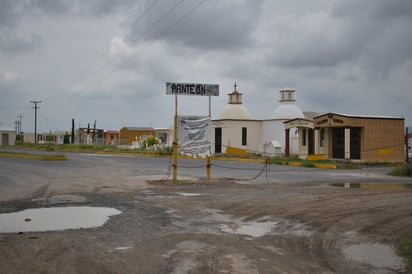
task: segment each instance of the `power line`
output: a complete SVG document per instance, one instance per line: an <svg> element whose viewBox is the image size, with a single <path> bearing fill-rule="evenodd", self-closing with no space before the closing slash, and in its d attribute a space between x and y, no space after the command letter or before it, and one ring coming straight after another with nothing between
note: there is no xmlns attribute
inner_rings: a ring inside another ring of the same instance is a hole
<svg viewBox="0 0 412 274"><path fill-rule="evenodd" d="M164 14L155 22L152 24L136 38L131 41L131 45L135 43L148 33L155 27L163 21L176 9L186 0L181 0L176 4ZM91 79L98 73L101 71L108 65L114 61L114 57L107 61L92 73L90 77L85 79L73 87L73 89L77 87L80 87ZM93 83L94 83L102 79L104 79L115 71L121 66L119 65L113 70L106 74L102 77L92 82ZM123 63L123 64L128 62L126 61L129 60L133 58L137 55L141 53L146 47L145 45L138 53L133 55L124 62ZM121 53L125 51L125 49L123 49L119 52ZM178 21L180 21L181 17ZM186 17L187 15L183 16ZM174 26L175 24L171 25ZM156 37L157 38L161 36Z"/></svg>
<svg viewBox="0 0 412 274"><path fill-rule="evenodd" d="M20 119L16 122L18 122L17 134L21 134L22 132L22 119L24 116L20 113L17 117Z"/></svg>
<svg viewBox="0 0 412 274"><path fill-rule="evenodd" d="M79 84L74 84L69 87L66 88L66 90L73 89L78 86L84 81L79 79L81 78L81 77L91 70L91 68L95 65L101 60L110 52L110 48L108 48L94 61L83 70L80 74L77 81L74 82ZM131 27L135 26L153 7L159 0L156 0L152 2L152 4L146 9L145 9L143 13L132 23ZM126 37L131 31L130 30L126 30L120 37L120 39L122 39ZM118 43L114 45L115 49L117 47L119 43ZM106 62L104 66L108 63ZM93 75L97 72L95 70L95 72Z"/></svg>
<svg viewBox="0 0 412 274"><path fill-rule="evenodd" d="M202 0L195 6L177 20L162 32L149 42L146 43L141 49L126 60L121 64L122 65L129 63L130 61L139 55L147 48L151 45L152 45L154 41L169 32L174 27L198 8L205 2L208 0ZM101 77L92 82L93 83L102 81L120 68L119 64L118 66Z"/></svg>

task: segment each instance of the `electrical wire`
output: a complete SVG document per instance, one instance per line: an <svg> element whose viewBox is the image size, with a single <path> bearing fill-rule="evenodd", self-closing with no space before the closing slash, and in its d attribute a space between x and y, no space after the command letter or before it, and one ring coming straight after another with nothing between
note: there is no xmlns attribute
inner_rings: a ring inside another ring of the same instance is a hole
<svg viewBox="0 0 412 274"><path fill-rule="evenodd" d="M115 67L115 68L104 75L100 78L96 79L95 81L89 82L89 84L98 82L102 81L116 71L120 69L121 65L129 64L131 60L140 55L146 49L154 43L153 41L157 40L158 39L169 32L174 27L198 8L205 2L208 0L202 0L195 6L177 20L162 32L149 42L148 42L138 51L119 65Z"/></svg>
<svg viewBox="0 0 412 274"><path fill-rule="evenodd" d="M142 33L136 38L132 40L132 44L136 42L149 32L155 27L168 17L171 13L181 5L185 0L181 0L170 9L154 23L151 25ZM78 84L71 89L73 89L81 87L84 83L88 82L91 78L101 71L108 65L114 62L114 57L104 63L104 64L94 71L90 77L85 79ZM127 49L121 49L120 53L124 52ZM93 83L94 83L102 79L98 79L92 82ZM111 75L112 71L107 74L107 75ZM121 66L119 66L114 70L116 70ZM102 78L106 78L106 76Z"/></svg>
<svg viewBox="0 0 412 274"><path fill-rule="evenodd" d="M78 77L80 80L80 77L90 71L92 67L100 61L104 57L110 52L110 48L108 48L94 61L81 72L79 77ZM159 0L154 0L148 8L144 10L142 14L132 23L131 27L135 26L153 7ZM130 29L128 30L126 30L120 37L120 39L122 39L126 37L131 31ZM76 85L72 85L72 87L67 88L67 90L72 89L79 85L77 83ZM114 46L115 48L118 47L119 43L117 42ZM79 79L78 81L75 82L79 82Z"/></svg>

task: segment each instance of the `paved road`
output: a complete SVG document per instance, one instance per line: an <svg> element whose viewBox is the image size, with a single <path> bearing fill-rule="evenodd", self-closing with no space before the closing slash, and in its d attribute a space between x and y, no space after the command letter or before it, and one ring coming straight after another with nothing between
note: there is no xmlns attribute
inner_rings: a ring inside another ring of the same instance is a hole
<svg viewBox="0 0 412 274"><path fill-rule="evenodd" d="M174 184L147 183L147 179L161 179L167 174L170 164L169 158L135 157L67 153L68 161L54 162L7 158L0 158L0 212L5 213L37 208L78 206L109 207L123 212L113 217L103 226L96 228L14 234L0 234L0 273L11 273L391 273L408 273L393 250L404 240L411 238L412 214L412 189L347 189L331 187L329 183L368 182L411 182L410 178L387 177L383 168L347 170L329 170L273 165L254 180L243 180L233 184L223 180L213 184L204 183L194 184L190 183ZM212 177L246 179L256 176L265 166L261 164L229 161L213 161ZM179 178L202 179L206 177L205 162L196 160L179 160ZM359 247L368 249L359 256L351 257L350 251ZM376 253L379 248L385 250L369 260L365 256ZM387 257L395 259L395 263L387 262ZM33 216L25 216L28 220L35 221Z"/></svg>
<svg viewBox="0 0 412 274"><path fill-rule="evenodd" d="M90 154L78 153L66 153L68 161L41 161L0 157L0 200L8 200L26 198L31 196L37 191L43 187L56 190L66 188L71 191L92 191L99 188L134 187L139 184L144 189L146 179L154 179L171 178L169 167L171 163L170 158L144 157ZM373 182L410 182L409 178L401 178L385 175L387 169L375 168L348 170L334 170L272 165L268 166L258 163L249 163L234 161L217 161L212 161L212 179L229 178L240 179L239 183L248 184L259 184L276 183L281 184L294 183L303 184L318 183ZM206 179L206 162L202 160L178 159L178 178L187 178ZM121 177L123 182L118 182Z"/></svg>

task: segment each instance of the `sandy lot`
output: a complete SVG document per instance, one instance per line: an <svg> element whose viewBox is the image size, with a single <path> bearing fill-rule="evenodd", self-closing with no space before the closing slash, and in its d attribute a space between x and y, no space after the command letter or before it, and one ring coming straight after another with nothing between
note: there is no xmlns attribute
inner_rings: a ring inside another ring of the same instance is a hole
<svg viewBox="0 0 412 274"><path fill-rule="evenodd" d="M155 175L145 176L127 172L130 167L127 163L118 163L115 172L103 164L114 165L107 159L97 165L93 163L95 175L85 176L75 168L72 162L61 168L67 171L62 173L58 166L52 170L27 161L15 160L9 165L28 168L33 165L37 172L33 178L34 189L25 188L25 194L14 199L8 198L0 201L0 213L8 213L30 208L85 206L115 208L123 213L111 217L102 227L56 231L13 233L0 233L0 273L407 273L404 262L393 252L402 240L412 236L412 188L386 189L347 188L331 186L327 177L312 180L310 184L292 178L290 182L278 183L275 177L271 182L255 184L242 181L220 180L210 183L195 180L177 184L154 181ZM2 182L11 182L13 177L5 168L2 172ZM15 175L14 183L20 180L30 180L27 174ZM382 185L386 181L381 178L378 183Z"/></svg>

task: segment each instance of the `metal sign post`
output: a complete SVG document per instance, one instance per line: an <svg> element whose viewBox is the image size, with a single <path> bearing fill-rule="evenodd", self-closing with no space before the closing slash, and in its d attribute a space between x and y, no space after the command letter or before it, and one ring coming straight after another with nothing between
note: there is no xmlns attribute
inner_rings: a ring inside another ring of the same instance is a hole
<svg viewBox="0 0 412 274"><path fill-rule="evenodd" d="M211 118L211 96L219 96L219 85L215 84L184 83L180 83L166 82L166 95L175 95L175 108L174 123L173 146L173 181L176 182L177 180L177 176L178 142L178 125L178 102L177 95L207 96L209 97L209 113L208 117ZM211 152L211 145L209 145L209 154L210 155L206 156L207 162L207 177L210 182L211 174L210 176L211 170L210 158Z"/></svg>

